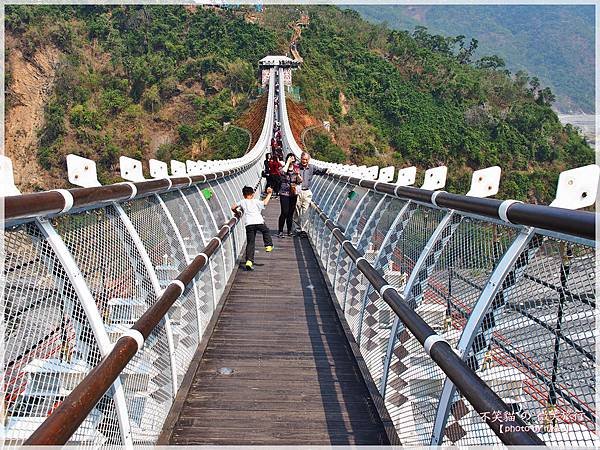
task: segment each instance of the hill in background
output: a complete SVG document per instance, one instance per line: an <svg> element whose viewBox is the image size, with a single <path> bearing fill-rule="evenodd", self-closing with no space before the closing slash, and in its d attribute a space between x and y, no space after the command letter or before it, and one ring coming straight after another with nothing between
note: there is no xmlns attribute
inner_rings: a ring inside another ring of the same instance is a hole
<svg viewBox="0 0 600 450"><path fill-rule="evenodd" d="M444 164L449 168L448 191L467 192L473 170L499 164L504 174L498 197L548 203L553 199L558 175L561 170L594 162L594 152L573 127L562 125L552 107L555 95L535 78L523 73L509 74L497 58L476 57L471 40L464 38L451 38L432 34L423 28L414 33L396 31L364 21L356 11L332 7L302 5L302 11L310 16L310 24L302 33L297 47L304 61L301 69L294 73L294 84L300 87L300 92L309 112L318 118L331 121L332 133L313 132L307 139L308 146L320 159L359 164L404 167L416 164L421 175L426 168ZM265 27L282 32L282 23L300 15L299 7L273 7L266 10Z"/></svg>
<svg viewBox="0 0 600 450"><path fill-rule="evenodd" d="M433 33L449 36L465 35L467 39L476 38L479 44L476 55L481 56L494 54L503 58L511 72L523 70L539 78L542 84L549 86L557 94L556 108L563 112L583 112L593 114L595 102L594 92L595 76L595 11L593 5L437 5L433 6L383 5L351 6L366 19L376 23L385 22L394 29L413 31L416 26L425 26Z"/></svg>
<svg viewBox="0 0 600 450"><path fill-rule="evenodd" d="M100 182L107 183L118 181L118 157L123 155L146 160L153 158L171 160L232 158L242 155L248 146L248 133L233 127L224 130L223 123L233 121L246 111L257 93L256 61L277 49L275 34L245 20L244 16L231 11L188 6L54 6L30 5L6 7L6 152L14 161L16 183L24 192L66 186L66 155L71 152L97 161Z"/></svg>

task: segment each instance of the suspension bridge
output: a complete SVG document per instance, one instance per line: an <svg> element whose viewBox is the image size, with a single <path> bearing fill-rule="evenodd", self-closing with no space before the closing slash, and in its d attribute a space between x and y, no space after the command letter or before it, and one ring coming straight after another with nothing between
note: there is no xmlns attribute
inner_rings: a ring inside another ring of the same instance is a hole
<svg viewBox="0 0 600 450"><path fill-rule="evenodd" d="M577 168L561 173L555 201L549 206L494 199L500 180L499 167L476 170L467 195L445 192L446 167L428 169L421 188L414 187L416 168L359 167L311 160L328 173L315 178L307 225L308 239L275 237L275 251L258 254L254 273L238 270L246 233L231 209L245 184L263 190L261 172L276 121L281 122L284 149L299 156L301 151L292 134L285 103L285 69L274 58L267 69L268 101L261 136L248 154L232 160L171 162L150 161L151 180L144 177L141 161L120 158L122 183L100 186L93 161L70 154L68 161L69 181L79 187L21 194L13 183L9 158L1 159L5 213L4 246L4 381L3 438L6 446L70 444L89 447L167 444L556 445L597 445L595 389L596 345L595 213L580 209L594 204L599 177L597 165ZM274 231L279 208L273 202L266 208L266 223Z"/></svg>

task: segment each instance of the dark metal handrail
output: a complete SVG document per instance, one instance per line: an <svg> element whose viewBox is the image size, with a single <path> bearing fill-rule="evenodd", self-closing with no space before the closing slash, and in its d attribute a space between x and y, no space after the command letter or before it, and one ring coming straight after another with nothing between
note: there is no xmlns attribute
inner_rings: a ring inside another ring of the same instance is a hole
<svg viewBox="0 0 600 450"><path fill-rule="evenodd" d="M178 298L184 291L184 287L190 283L199 271L206 267L209 259L223 243L239 220L240 214L233 217L219 229L218 233L209 242L203 250L167 287L158 299L132 326L129 331L120 337L116 342L110 353L104 357L100 363L90 371L87 375L29 438L25 441L24 445L64 445L83 422L97 403L119 376L141 347L138 342L133 336L146 340L152 331L156 327Z"/></svg>
<svg viewBox="0 0 600 450"><path fill-rule="evenodd" d="M339 227L315 204L311 202L312 206L344 250L380 296L390 307L426 350L431 359L439 366L475 409L479 413L486 417L486 422L505 445L546 445L518 416L513 415L510 408L454 351L451 346L432 329L409 305L398 291L392 287L352 244ZM502 412L502 419L497 421L493 412ZM527 431L511 431L513 430L529 430ZM512 421L509 417L516 417ZM494 415L494 420L490 419Z"/></svg>
<svg viewBox="0 0 600 450"><path fill-rule="evenodd" d="M383 182L363 179L337 174L327 174L327 176L358 186L403 199L412 200L496 219L505 220L500 214L500 207L506 201L490 198L480 198L454 194L443 191L433 191ZM504 205L506 218L510 223L534 227L581 237L589 239L595 239L596 212L580 211L548 206L515 202Z"/></svg>
<svg viewBox="0 0 600 450"><path fill-rule="evenodd" d="M63 213L75 209L99 206L110 202L130 200L153 194L163 193L175 189L188 187L195 184L201 184L241 172L257 162L253 162L239 168L199 175L156 179L138 182L128 182L96 187L66 189L62 190L54 190L4 197L5 211L5 222L27 219L43 216ZM66 198L69 194L72 198L72 205ZM61 191L67 191L67 196L63 195Z"/></svg>

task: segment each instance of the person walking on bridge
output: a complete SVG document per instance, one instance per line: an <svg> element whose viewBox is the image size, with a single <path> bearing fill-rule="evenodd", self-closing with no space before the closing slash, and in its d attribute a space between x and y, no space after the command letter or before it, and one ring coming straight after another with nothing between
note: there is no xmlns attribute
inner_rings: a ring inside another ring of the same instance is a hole
<svg viewBox="0 0 600 450"><path fill-rule="evenodd" d="M236 212L239 207L244 211L244 217L247 241L246 246L246 261L245 266L246 270L253 270L256 233L258 232L262 233L266 253L273 251L273 242L271 237L269 228L265 224L264 218L262 215L262 211L269 202L272 192L270 187L266 190L267 194L266 198L262 201L253 198L255 193L253 188L245 185L242 190L243 198L239 203L232 206L232 211Z"/></svg>
<svg viewBox="0 0 600 450"><path fill-rule="evenodd" d="M312 194L311 187L314 175L322 175L327 173L327 169L317 169L314 165L310 164L310 155L306 152L302 152L301 157L301 162L299 168L299 174L302 180L301 185L298 186L298 195L293 220L295 233L302 236L306 236L304 229L306 222L306 213L312 199Z"/></svg>
<svg viewBox="0 0 600 450"><path fill-rule="evenodd" d="M273 188L275 197L278 196L281 184L281 178L280 171L283 165L279 160L276 154L273 154L268 164L268 173L270 177L270 182L271 182L270 186Z"/></svg>
<svg viewBox="0 0 600 450"><path fill-rule="evenodd" d="M292 221L297 199L297 193L299 185L302 181L298 174L298 170L295 162L295 158L293 154L288 154L285 165L280 171L281 179L280 196L281 212L278 223L278 237L284 238L283 230L284 224L287 224L287 232L288 236L292 236Z"/></svg>
<svg viewBox="0 0 600 450"><path fill-rule="evenodd" d="M264 163L263 161L264 167L264 168L262 172L262 176L266 179L266 183L265 190L269 188L270 187L274 187L271 175L270 174L269 166L271 158L271 153L266 153Z"/></svg>

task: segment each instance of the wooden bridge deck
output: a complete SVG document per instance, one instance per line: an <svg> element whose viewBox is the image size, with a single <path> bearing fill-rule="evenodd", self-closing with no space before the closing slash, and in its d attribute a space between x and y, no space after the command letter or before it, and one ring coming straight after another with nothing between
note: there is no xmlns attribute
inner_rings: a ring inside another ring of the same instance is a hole
<svg viewBox="0 0 600 450"><path fill-rule="evenodd" d="M307 239L276 237L276 226L280 202L274 199L265 212L266 221L274 237L275 250L269 254L265 253L261 238L257 236L256 264L253 273L239 270L195 374L177 420L166 433L170 433L169 443L175 445L213 444L266 445L304 444L323 445L385 445L389 442L338 318L315 256ZM219 374L221 367L234 369L231 375Z"/></svg>

